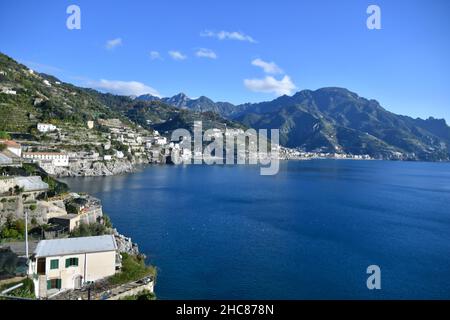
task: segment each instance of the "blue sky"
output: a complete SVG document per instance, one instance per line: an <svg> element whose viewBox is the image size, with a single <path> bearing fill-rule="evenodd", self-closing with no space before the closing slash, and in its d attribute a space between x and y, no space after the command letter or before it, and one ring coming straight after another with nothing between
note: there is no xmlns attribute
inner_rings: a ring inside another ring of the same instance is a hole
<svg viewBox="0 0 450 320"><path fill-rule="evenodd" d="M450 0L405 0L385 1L380 0L252 1L125 1L87 0L31 1L14 0L0 3L0 51L39 71L55 75L68 82L118 93L140 93L148 91L168 97L182 91L192 97L204 95L216 100L238 103L262 101L272 99L281 94L330 86L346 87L364 97L376 99L388 110L401 114L423 117L433 116L450 120ZM382 30L369 30L366 26L367 8L371 3L381 7ZM67 8L72 3L81 8L81 30L70 30L66 28Z"/></svg>

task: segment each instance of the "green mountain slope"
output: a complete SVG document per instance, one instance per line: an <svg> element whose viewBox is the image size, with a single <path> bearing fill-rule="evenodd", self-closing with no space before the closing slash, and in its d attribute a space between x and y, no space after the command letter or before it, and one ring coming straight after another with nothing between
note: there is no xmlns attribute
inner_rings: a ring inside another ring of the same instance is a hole
<svg viewBox="0 0 450 320"><path fill-rule="evenodd" d="M162 101L146 101L124 96L102 93L92 89L82 88L63 82L52 76L37 73L18 63L4 54L0 54L0 91L5 89L8 93L0 93L0 131L17 132L30 132L35 127L37 122L53 122L57 121L68 122L78 125L85 125L87 120L94 120L100 118L118 118L130 125L138 124L147 129L156 129L164 131L170 131L177 128L191 128L194 120L203 121L205 129L215 127L220 128L226 125L233 127L241 127L241 125L225 119L215 113L198 110L182 110L167 104Z"/></svg>
<svg viewBox="0 0 450 320"><path fill-rule="evenodd" d="M283 96L272 101L255 104L240 105L241 111L233 117L248 126L258 128L280 128L281 143L290 147L299 147L309 151L344 152L362 154L369 154L377 158L423 160L450 160L450 129L444 121L434 119L422 120L394 114L381 107L377 101L363 98L354 93L342 88L325 88L314 91L306 90L299 92L292 97Z"/></svg>

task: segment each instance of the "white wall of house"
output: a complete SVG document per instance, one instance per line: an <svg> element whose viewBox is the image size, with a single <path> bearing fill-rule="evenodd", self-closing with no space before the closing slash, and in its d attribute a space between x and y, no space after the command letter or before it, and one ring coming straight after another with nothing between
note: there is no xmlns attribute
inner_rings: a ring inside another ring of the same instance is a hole
<svg viewBox="0 0 450 320"><path fill-rule="evenodd" d="M48 161L52 161L52 165L58 167L67 167L69 164L69 158L68 154L62 153L41 153L38 152L34 153L23 153L23 158L36 160L38 162L44 160Z"/></svg>
<svg viewBox="0 0 450 320"><path fill-rule="evenodd" d="M11 152L16 155L16 156L21 157L22 153L21 145L18 143L14 141L10 140L0 139L0 144L2 144L6 145L7 150Z"/></svg>
<svg viewBox="0 0 450 320"><path fill-rule="evenodd" d="M17 92L14 90L6 88L3 88L1 92L7 94L12 95L16 95Z"/></svg>
<svg viewBox="0 0 450 320"><path fill-rule="evenodd" d="M21 157L22 153L22 151L20 147L13 147L8 146L7 149L19 157Z"/></svg>
<svg viewBox="0 0 450 320"><path fill-rule="evenodd" d="M43 123L38 123L37 127L38 131L43 132L43 133L53 131L57 129L56 125Z"/></svg>

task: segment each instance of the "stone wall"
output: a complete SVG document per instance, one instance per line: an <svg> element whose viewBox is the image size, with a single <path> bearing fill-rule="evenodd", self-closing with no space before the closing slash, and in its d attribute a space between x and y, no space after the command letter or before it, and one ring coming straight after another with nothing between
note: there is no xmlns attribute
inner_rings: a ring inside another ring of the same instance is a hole
<svg viewBox="0 0 450 320"><path fill-rule="evenodd" d="M50 218L60 216L67 214L63 201L54 201L50 202L42 201L37 201L33 198L23 199L23 195L19 195L13 196L0 197L0 226L4 224L10 216L15 220L18 219L25 219L24 210L27 210L28 214L29 224L32 221L41 224L47 223Z"/></svg>
<svg viewBox="0 0 450 320"><path fill-rule="evenodd" d="M119 300L129 296L133 296L142 293L144 290L149 291L152 293L154 292L154 281L152 281L147 284L143 284L139 286L133 287L133 284L130 284L119 287L112 290L111 291L112 296L107 299L108 300ZM121 290L125 290L123 291L121 293Z"/></svg>
<svg viewBox="0 0 450 320"><path fill-rule="evenodd" d="M21 196L8 196L6 197L0 197L0 226L4 224L10 216L14 219L22 219L24 218L23 213L23 202Z"/></svg>
<svg viewBox="0 0 450 320"><path fill-rule="evenodd" d="M108 176L115 175L132 172L133 170L133 165L130 161L126 160L98 161L84 160L77 160L79 161L70 162L69 167L54 167L51 173L59 177L63 177L70 176L68 177L79 176Z"/></svg>
<svg viewBox="0 0 450 320"><path fill-rule="evenodd" d="M41 177L37 176L30 176L28 177L6 177L0 178L0 194L5 194L9 193L9 190L17 186L21 188L27 192L39 191L43 191L48 190L48 184L42 181Z"/></svg>

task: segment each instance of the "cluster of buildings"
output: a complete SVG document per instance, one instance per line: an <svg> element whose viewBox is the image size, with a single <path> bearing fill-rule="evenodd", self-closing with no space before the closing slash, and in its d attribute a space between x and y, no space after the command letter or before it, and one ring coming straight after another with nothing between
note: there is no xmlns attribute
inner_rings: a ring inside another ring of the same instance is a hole
<svg viewBox="0 0 450 320"><path fill-rule="evenodd" d="M110 133L107 137L108 140L112 142L117 142L127 147L128 154L132 154L138 158L146 158L150 162L160 162L161 150L166 149L179 148L181 147L177 144L169 142L167 138L163 136L157 131L150 132L146 130L133 129L125 125L118 119L106 119L108 120L98 119L99 125L100 125L108 128ZM116 151L115 156L118 158L123 157L123 153ZM185 157L189 153L190 155L190 150L184 150Z"/></svg>
<svg viewBox="0 0 450 320"><path fill-rule="evenodd" d="M39 151L35 152L29 151L23 151L23 146L19 143L15 141L9 140L0 140L0 145L6 146L3 148L5 149L0 151L0 166L20 165L24 162L37 163L44 169L49 169L50 173L52 167L65 167L69 166L69 157L68 153L62 152L43 152Z"/></svg>
<svg viewBox="0 0 450 320"><path fill-rule="evenodd" d="M340 159L363 160L372 160L373 158L369 155L357 155L345 153L338 153L316 152L308 152L298 149L293 149L281 147L279 149L279 158L283 160L296 160L319 159Z"/></svg>
<svg viewBox="0 0 450 320"><path fill-rule="evenodd" d="M162 136L156 131L151 133L141 128L135 129L123 124L119 119L98 119L98 125L108 128L103 133L91 132L95 125L93 121L87 121L87 130L76 130L60 128L52 123L37 123L37 131L52 139L39 142L22 141L22 146L18 141L6 140L0 140L0 145L5 145L4 150L0 150L0 165L19 165L23 162L36 163L50 174L54 174L57 168L68 168L72 165L77 166L84 166L88 163L100 161L107 161L120 160L130 156L134 159L140 159L139 162L151 161L155 153L160 153L162 148L174 148L174 143L168 143L167 138ZM92 150L78 150L81 143L91 145ZM71 145L75 150L71 150Z"/></svg>

